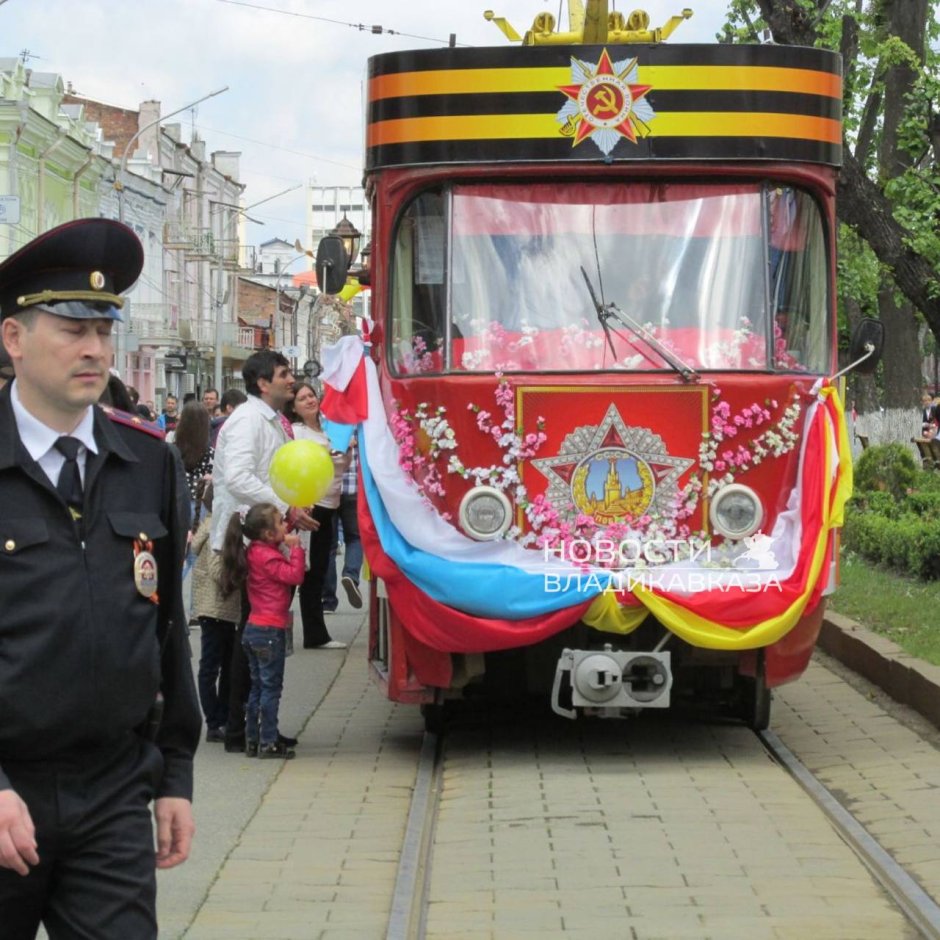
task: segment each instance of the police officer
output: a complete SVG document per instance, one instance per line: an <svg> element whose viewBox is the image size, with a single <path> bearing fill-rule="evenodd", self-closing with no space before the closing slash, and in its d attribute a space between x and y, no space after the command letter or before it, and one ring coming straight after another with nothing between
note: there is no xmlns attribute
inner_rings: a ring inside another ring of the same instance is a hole
<svg viewBox="0 0 940 940"><path fill-rule="evenodd" d="M42 922L52 940L156 938L155 868L171 868L187 859L192 836L192 762L200 727L182 605L181 574L185 531L179 462L158 431L134 416L104 410L95 404L106 384L112 356L112 328L123 302L119 295L136 281L143 263L143 249L130 228L106 219L83 219L47 231L0 264L0 336L14 366L15 379L0 392L0 934L9 940L34 937ZM150 801L158 832L155 851Z"/></svg>

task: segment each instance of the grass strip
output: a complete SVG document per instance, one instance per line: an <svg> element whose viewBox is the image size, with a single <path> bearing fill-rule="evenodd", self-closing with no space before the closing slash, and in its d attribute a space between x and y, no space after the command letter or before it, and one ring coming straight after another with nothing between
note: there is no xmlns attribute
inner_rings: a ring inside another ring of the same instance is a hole
<svg viewBox="0 0 940 940"><path fill-rule="evenodd" d="M940 581L919 581L873 565L854 553L846 552L842 555L840 587L829 600L828 608L855 620L872 630L890 639L911 655L940 666Z"/></svg>

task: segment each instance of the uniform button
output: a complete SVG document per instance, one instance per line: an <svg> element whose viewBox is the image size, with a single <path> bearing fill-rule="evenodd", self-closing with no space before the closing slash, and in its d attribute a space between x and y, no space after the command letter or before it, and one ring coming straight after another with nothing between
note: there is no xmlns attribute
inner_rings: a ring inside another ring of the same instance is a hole
<svg viewBox="0 0 940 940"><path fill-rule="evenodd" d="M7 552L11 552L15 550L16 545L15 540L9 539L4 543L4 547Z"/></svg>
<svg viewBox="0 0 940 940"><path fill-rule="evenodd" d="M148 537L146 533L142 532L140 532L138 538L142 541L147 541Z"/></svg>

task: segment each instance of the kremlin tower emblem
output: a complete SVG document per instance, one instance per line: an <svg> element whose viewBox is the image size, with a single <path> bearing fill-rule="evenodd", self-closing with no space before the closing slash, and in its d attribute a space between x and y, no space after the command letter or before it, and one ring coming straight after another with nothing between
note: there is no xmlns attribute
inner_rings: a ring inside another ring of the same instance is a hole
<svg viewBox="0 0 940 940"><path fill-rule="evenodd" d="M557 507L570 505L572 518L579 513L592 517L599 526L637 519L653 510L666 511L670 500L677 493L679 477L694 463L691 459L670 456L660 436L646 428L626 427L616 407L612 403L600 425L579 427L565 437L557 456L534 459L531 464L549 481L545 497Z"/></svg>

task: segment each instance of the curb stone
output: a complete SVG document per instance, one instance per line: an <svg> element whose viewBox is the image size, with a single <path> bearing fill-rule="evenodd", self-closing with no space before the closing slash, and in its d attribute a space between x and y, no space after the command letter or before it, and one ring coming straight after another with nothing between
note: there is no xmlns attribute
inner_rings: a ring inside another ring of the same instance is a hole
<svg viewBox="0 0 940 940"><path fill-rule="evenodd" d="M898 702L914 710L940 729L940 668L908 654L895 643L848 618L833 612L827 612L818 639L818 647L885 692Z"/></svg>

